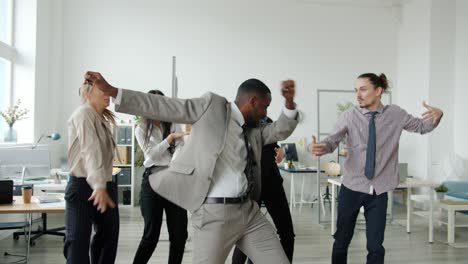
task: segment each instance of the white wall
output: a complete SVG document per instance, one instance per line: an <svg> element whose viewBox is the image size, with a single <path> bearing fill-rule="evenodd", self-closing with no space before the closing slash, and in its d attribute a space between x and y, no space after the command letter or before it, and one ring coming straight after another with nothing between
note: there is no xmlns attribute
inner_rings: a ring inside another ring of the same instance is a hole
<svg viewBox="0 0 468 264"><path fill-rule="evenodd" d="M435 131L429 134L429 168L428 175L430 179L445 180L445 176L441 171L443 160L454 152L453 129L454 107L453 109L454 96L455 44L455 0L432 0L431 15L430 65L429 102L443 109L444 116L442 121Z"/></svg>
<svg viewBox="0 0 468 264"><path fill-rule="evenodd" d="M454 151L468 162L468 124L465 120L465 103L468 98L468 48L468 2L463 0L419 0L405 1L399 15L398 9L364 4L328 5L310 1L265 0L255 1L161 1L140 0L134 1L64 1L42 0L37 2L37 58L28 62L36 64L36 81L34 131L37 135L53 128L65 136L56 149L56 156L66 156L66 120L78 103L77 91L85 70L100 70L109 81L117 86L144 91L156 88L170 94L171 58L175 54L178 58L179 96L183 98L198 96L207 91L213 91L232 99L239 84L247 78L256 77L266 82L273 91L273 101L269 111L271 116L278 116L282 103L278 90L279 82L285 78L292 78L298 81L298 105L305 113L305 120L294 133L295 137L309 136L316 131L316 89L351 89L356 76L363 72L385 72L393 83L394 102L416 115L422 114L421 100L427 99L432 103L443 108L445 116L439 128L428 137L404 133L400 146L400 160L410 163L410 174L421 178L437 178L437 168L443 155Z"/></svg>
<svg viewBox="0 0 468 264"><path fill-rule="evenodd" d="M69 1L54 1L50 8L59 8L62 12L49 12L51 21L62 24L55 30L46 30L48 37L38 34L38 38L49 37L48 42L58 44L49 50L50 56L56 60L48 70L48 81L43 80L44 88L57 92L58 104L51 109L59 109L60 115L55 122L57 128L65 133L66 120L79 103L77 92L85 70L96 70L102 72L109 82L117 86L144 91L157 88L170 95L171 77L171 58L174 54L178 59L179 97L183 98L199 96L207 91L213 91L230 99L234 98L238 85L247 78L255 77L264 81L273 90L273 102L268 112L274 117L278 115L283 103L279 93L279 82L287 77L297 80L298 88L297 104L306 115L303 124L295 131L294 136L309 136L316 131L316 89L353 89L354 78L362 72L385 72L393 81L396 77L397 26L391 8L357 5L328 5L312 4L306 1L268 0L254 1L191 1L187 0L171 1L154 0L122 1Z"/></svg>
<svg viewBox="0 0 468 264"><path fill-rule="evenodd" d="M425 109L421 107L420 100L427 99L432 105L442 108L444 116L438 128L428 136L404 135L400 145L400 161L409 162L410 175L441 181L446 178L441 170L444 159L456 152L467 160L466 136L468 129L463 107L468 97L466 90L467 55L468 39L467 29L468 25L468 6L466 1L446 0L434 0L428 1L417 0L405 2L402 11L402 18L399 34L397 103L417 115L421 114Z"/></svg>
<svg viewBox="0 0 468 264"><path fill-rule="evenodd" d="M430 11L431 5L430 1L422 0L410 1L403 6L398 35L398 51L397 74L397 81L393 88L395 96L395 103L399 105L410 113L416 116L424 112L424 108L422 108L422 100L428 99L429 95L428 91L430 76ZM429 149L427 136L420 136L416 134L410 134L404 131L400 143L399 161L408 163L409 174L418 177L427 178L428 159L427 154Z"/></svg>
<svg viewBox="0 0 468 264"><path fill-rule="evenodd" d="M465 168L468 168L468 132L467 111L466 106L468 98L468 28L468 1L462 0L456 0L456 24L455 57L455 75L454 110L454 123L453 136L455 144L455 153L465 159ZM468 180L468 173L465 175Z"/></svg>
<svg viewBox="0 0 468 264"><path fill-rule="evenodd" d="M52 166L59 167L60 158L66 156L67 134L66 127L61 123L62 111L67 99L63 97L62 74L62 31L62 1L48 0L41 0L37 2L37 16L36 25L37 31L36 40L35 83L34 104L35 108L34 115L36 121L33 129L35 140L39 138L41 134L49 135L52 132L58 132L62 135L62 139L56 142L46 139L41 142L50 146Z"/></svg>

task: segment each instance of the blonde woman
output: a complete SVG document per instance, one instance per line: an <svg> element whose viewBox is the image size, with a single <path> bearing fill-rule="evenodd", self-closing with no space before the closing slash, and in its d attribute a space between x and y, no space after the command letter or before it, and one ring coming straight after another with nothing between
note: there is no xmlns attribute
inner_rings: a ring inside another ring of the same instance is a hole
<svg viewBox="0 0 468 264"><path fill-rule="evenodd" d="M92 85L84 84L79 91L82 103L73 113L68 121L69 146L68 153L68 159L70 166L70 178L65 192L66 208L65 220L66 228L66 241L64 247L64 255L67 263L75 264L102 263L115 263L119 232L119 213L117 205L117 186L112 180L112 172L113 158L115 151L115 145L110 128L110 122L115 124L114 115L108 108L110 98L98 89L93 89ZM95 233L90 243L91 234L93 226Z"/></svg>

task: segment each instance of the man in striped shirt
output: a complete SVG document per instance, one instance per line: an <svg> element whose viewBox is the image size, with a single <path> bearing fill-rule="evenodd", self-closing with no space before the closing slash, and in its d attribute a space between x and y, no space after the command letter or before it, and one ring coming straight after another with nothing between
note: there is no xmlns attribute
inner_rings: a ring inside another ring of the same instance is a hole
<svg viewBox="0 0 468 264"><path fill-rule="evenodd" d="M348 247L351 241L360 207L363 206L365 211L367 244L367 263L384 263L385 250L383 244L386 221L387 203L387 192L396 188L399 182L397 169L399 140L403 130L423 134L430 132L438 125L443 114L441 110L431 106L424 102L423 106L428 110L419 118L414 117L396 105L383 105L381 101L381 95L388 87L388 81L384 74L365 73L359 76L356 81L355 88L357 99L359 105L348 110L341 115L332 133L321 142L317 143L314 135L308 151L317 157L334 151L342 139L347 138L348 155L344 167L345 173L342 179L342 186L338 200L338 211L337 230L334 235L335 241L333 246L332 263L347 263L347 257Z"/></svg>

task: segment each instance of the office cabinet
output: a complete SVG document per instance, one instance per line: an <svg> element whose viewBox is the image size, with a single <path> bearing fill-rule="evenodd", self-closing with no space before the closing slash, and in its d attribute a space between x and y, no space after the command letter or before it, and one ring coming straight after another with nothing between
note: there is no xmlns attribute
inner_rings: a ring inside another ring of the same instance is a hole
<svg viewBox="0 0 468 264"><path fill-rule="evenodd" d="M135 189L134 182L134 162L135 140L134 136L135 124L129 124L118 124L113 129L113 133L116 144L116 152L119 154L114 156L114 167L119 168L120 172L113 176L113 181L117 183L118 189L118 197L119 205L131 206L135 205L134 193ZM120 155L120 161L118 158Z"/></svg>

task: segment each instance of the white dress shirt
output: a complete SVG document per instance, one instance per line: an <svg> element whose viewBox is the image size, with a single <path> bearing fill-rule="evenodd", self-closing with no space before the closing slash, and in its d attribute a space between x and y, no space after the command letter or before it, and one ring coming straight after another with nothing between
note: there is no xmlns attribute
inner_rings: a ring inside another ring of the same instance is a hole
<svg viewBox="0 0 468 264"><path fill-rule="evenodd" d="M216 162L213 174L213 178L207 197L238 197L246 192L248 183L244 172L247 162L247 149L246 149L242 132L242 126L244 125L245 121L241 112L235 103L231 103L231 117L228 124L228 130L224 148Z"/></svg>
<svg viewBox="0 0 468 264"><path fill-rule="evenodd" d="M244 172L247 162L247 151L242 131L242 126L244 125L245 121L241 112L235 103L231 103L231 117L228 126L228 131L225 146L216 163L210 188L207 197L241 197L247 190L248 182ZM295 118L297 114L297 110L291 110L284 108L283 113L290 118Z"/></svg>
<svg viewBox="0 0 468 264"><path fill-rule="evenodd" d="M146 169L153 166L168 166L171 161L173 156L168 150L170 146L167 140L163 138L163 133L162 128L155 126L154 127L147 144L145 146L145 135L146 123L143 122L137 126L135 130L135 136L139 145L142 150L144 154L145 159L143 164ZM171 133L181 131L180 125L176 124L171 124ZM182 146L184 140L176 140L176 148Z"/></svg>
<svg viewBox="0 0 468 264"><path fill-rule="evenodd" d="M213 178L207 197L239 197L246 193L248 183L244 171L247 161L247 152L242 132L242 126L244 125L245 121L241 112L235 103L231 103L231 117L228 126L228 131L225 145L219 157L216 162L213 174ZM297 113L297 109L291 110L284 107L283 112L287 117L292 119L296 117ZM120 104L123 90L119 89L114 101L115 104Z"/></svg>

